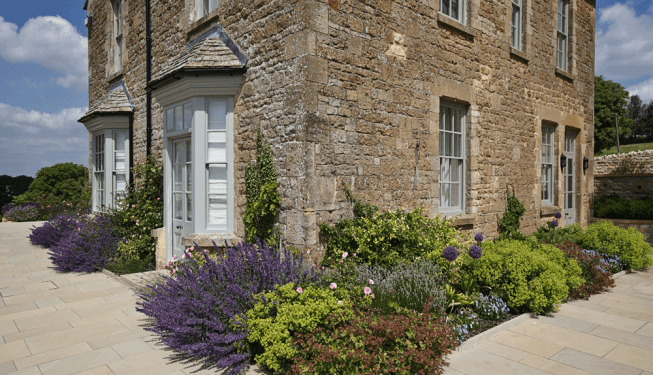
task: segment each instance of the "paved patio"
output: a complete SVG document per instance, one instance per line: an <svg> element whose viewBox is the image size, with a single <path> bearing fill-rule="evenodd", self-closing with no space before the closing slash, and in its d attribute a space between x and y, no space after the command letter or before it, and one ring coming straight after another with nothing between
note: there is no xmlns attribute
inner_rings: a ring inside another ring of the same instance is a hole
<svg viewBox="0 0 653 375"><path fill-rule="evenodd" d="M565 375L653 375L653 267L647 271L620 275L616 280L616 288L592 297L587 301L579 301L563 304L554 317L527 318L508 328L502 327L488 335L486 340L471 340L448 358L449 367L445 369L444 375L476 374L491 375L544 375L548 374Z"/></svg>
<svg viewBox="0 0 653 375"><path fill-rule="evenodd" d="M48 258L47 249L31 245L27 237L34 223L0 223L0 374L25 375L64 375L68 374L101 375L161 375L216 374L215 370L199 370L200 366L179 362L170 357L173 353L157 342L156 338L141 327L144 316L135 310L137 296L130 287L103 273L83 274L64 274L54 271ZM255 368L251 368L247 374L262 374Z"/></svg>
<svg viewBox="0 0 653 375"><path fill-rule="evenodd" d="M141 327L144 316L135 310L137 296L128 286L105 274L61 274L52 270L46 249L29 244L27 237L32 223L1 223L0 229L0 374L26 375L75 374L142 374L163 375L216 374L215 370L200 370L199 366L176 361L170 352L158 343L155 337ZM584 301L564 304L554 317L522 318L470 341L448 358L450 365L444 370L447 375L538 374L653 375L653 268L648 271L623 275L617 279L617 288ZM128 279L140 284L144 277L136 275ZM247 374L262 374L255 366Z"/></svg>

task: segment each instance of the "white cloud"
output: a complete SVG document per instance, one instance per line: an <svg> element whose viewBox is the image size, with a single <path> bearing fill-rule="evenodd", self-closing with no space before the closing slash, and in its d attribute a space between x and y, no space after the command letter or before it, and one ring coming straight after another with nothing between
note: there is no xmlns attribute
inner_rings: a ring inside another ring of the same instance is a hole
<svg viewBox="0 0 653 375"><path fill-rule="evenodd" d="M71 23L59 16L48 16L29 19L19 31L17 24L6 22L0 15L0 57L12 63L33 62L43 67L62 75L55 80L56 84L65 88L87 89L88 80L88 63L87 38L80 35Z"/></svg>
<svg viewBox="0 0 653 375"><path fill-rule="evenodd" d="M52 130L66 133L75 130L84 130L83 126L76 121L87 111L87 108L69 108L61 110L59 113L50 114L32 110L31 111L1 103L0 104L0 129L5 128L11 128L18 134L42 134L43 131Z"/></svg>
<svg viewBox="0 0 653 375"><path fill-rule="evenodd" d="M644 103L648 103L653 101L653 77L634 85L627 88L627 90L631 96L633 95L637 95L641 98Z"/></svg>
<svg viewBox="0 0 653 375"><path fill-rule="evenodd" d="M653 16L646 14L637 15L632 7L618 3L607 8L599 9L600 16L597 23L596 34L596 74L612 80L620 80L635 79L640 77L653 75Z"/></svg>

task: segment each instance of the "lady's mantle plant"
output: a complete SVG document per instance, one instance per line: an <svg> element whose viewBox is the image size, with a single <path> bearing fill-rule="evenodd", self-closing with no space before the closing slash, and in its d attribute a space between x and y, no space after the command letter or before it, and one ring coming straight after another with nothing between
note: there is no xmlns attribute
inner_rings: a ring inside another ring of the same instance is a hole
<svg viewBox="0 0 653 375"><path fill-rule="evenodd" d="M241 325L233 324L234 318L245 316L246 312L254 307L253 295L275 289L275 285L281 285L291 282L299 283L307 281L310 275L301 271L302 259L285 250L281 255L264 243L248 244L242 243L225 249L225 255L214 260L203 254L205 263L202 267L195 267L195 257L190 258L188 262L180 264L181 271L176 278L170 278L163 284L150 287L148 291L142 295L143 301L139 303L138 310L152 319L148 330L159 334L163 343L174 349L218 367L228 369L227 374L236 374L248 364L251 355L237 349L246 346L247 328Z"/></svg>
<svg viewBox="0 0 653 375"><path fill-rule="evenodd" d="M281 199L278 190L277 175L269 145L263 138L259 128L257 128L256 151L256 161L251 160L247 165L245 171L246 194L247 198L246 208L243 219L244 221L247 242L253 243L257 238L270 244L276 244L274 229L274 220L281 203Z"/></svg>

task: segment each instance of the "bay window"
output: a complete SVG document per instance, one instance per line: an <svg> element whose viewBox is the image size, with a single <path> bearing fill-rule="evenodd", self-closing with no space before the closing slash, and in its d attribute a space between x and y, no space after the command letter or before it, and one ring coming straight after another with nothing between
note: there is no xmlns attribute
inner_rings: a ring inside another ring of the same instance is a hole
<svg viewBox="0 0 653 375"><path fill-rule="evenodd" d="M92 169L93 173L92 194L92 210L95 212L103 211L108 208L115 208L121 199L125 197L128 181L128 170L129 138L127 129L105 129L92 133L93 144L92 145Z"/></svg>

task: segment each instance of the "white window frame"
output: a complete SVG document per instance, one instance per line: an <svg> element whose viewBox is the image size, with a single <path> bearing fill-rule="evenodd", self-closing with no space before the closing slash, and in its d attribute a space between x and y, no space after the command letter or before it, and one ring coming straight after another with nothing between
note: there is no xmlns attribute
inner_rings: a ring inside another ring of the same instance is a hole
<svg viewBox="0 0 653 375"><path fill-rule="evenodd" d="M558 0L557 13L556 11L557 21L556 55L556 67L563 71L567 71L568 67L568 61L569 21L569 4L570 0Z"/></svg>
<svg viewBox="0 0 653 375"><path fill-rule="evenodd" d="M555 188L554 179L554 171L555 149L554 143L555 127L551 125L542 125L542 133L541 178L541 204L545 206L554 204L554 186ZM549 196L545 198L544 195L545 190L549 192Z"/></svg>
<svg viewBox="0 0 653 375"><path fill-rule="evenodd" d="M219 4L219 0L196 0L197 18L198 20L205 16L209 14L214 10L218 8Z"/></svg>
<svg viewBox="0 0 653 375"><path fill-rule="evenodd" d="M182 137L191 136L194 181L191 194L192 198L194 233L234 234L234 221L233 216L235 200L234 196L233 133L233 96L202 96L171 104L163 108L166 145L170 140ZM209 202L208 195L209 167L215 164L227 165L227 223L226 228L210 224L208 206ZM208 101L225 101L226 110L225 117L226 163L209 163L208 128ZM166 173L166 202L172 202L170 183L171 174ZM170 172L172 167L169 155L169 147L165 147L166 169ZM192 111L192 122L189 127L186 122L188 110ZM166 210L166 218L172 217L172 212L169 206ZM181 129L178 123L179 118L184 120ZM179 109L183 111L184 115L178 116ZM176 124L170 124L171 118ZM174 114L169 116L171 109Z"/></svg>
<svg viewBox="0 0 653 375"><path fill-rule="evenodd" d="M446 216L464 214L466 201L466 126L467 106L441 101L440 107L439 146L439 166L440 170L439 177L439 210ZM456 160L460 161L458 186L459 201L457 205L446 205L446 197L444 196L445 186L442 184L452 184L451 178L444 180L444 175L443 166L447 163L451 162L447 160ZM455 125L456 117L453 115L451 130L447 129L445 125L447 109L453 113L453 111L459 111L460 131L456 131ZM452 141L451 145L452 149L451 155L446 155L446 134L451 134ZM455 156L455 150L456 136L459 136L459 155Z"/></svg>
<svg viewBox="0 0 653 375"><path fill-rule="evenodd" d="M114 36L113 40L114 44L114 73L119 71L123 68L122 64L123 48L123 23L122 4L122 0L113 0L112 4L113 10L113 30Z"/></svg>
<svg viewBox="0 0 653 375"><path fill-rule="evenodd" d="M511 28L511 47L517 50L522 51L522 18L523 20L522 12L523 14L522 0L512 0Z"/></svg>
<svg viewBox="0 0 653 375"><path fill-rule="evenodd" d="M129 136L127 128L106 128L91 132L93 153L92 164L93 175L92 188L92 212L102 212L109 208L116 208L116 198L124 195L129 182ZM124 153L124 169L116 170L116 154L115 139L118 131L128 133L124 140L124 150L119 152ZM119 174L125 174L125 190L118 191L116 177ZM97 168L99 158L103 159L103 171ZM97 141L98 137L103 137L101 144L103 149L99 150ZM98 181L99 176L103 184L103 189L99 189L97 185ZM100 192L103 193L101 197Z"/></svg>
<svg viewBox="0 0 653 375"><path fill-rule="evenodd" d="M448 17L460 23L465 24L466 18L466 2L469 0L440 0L440 13L447 17ZM457 5L458 18L454 17L453 13L453 9L451 6L454 1L456 1L458 6ZM445 9L445 5L447 6Z"/></svg>

